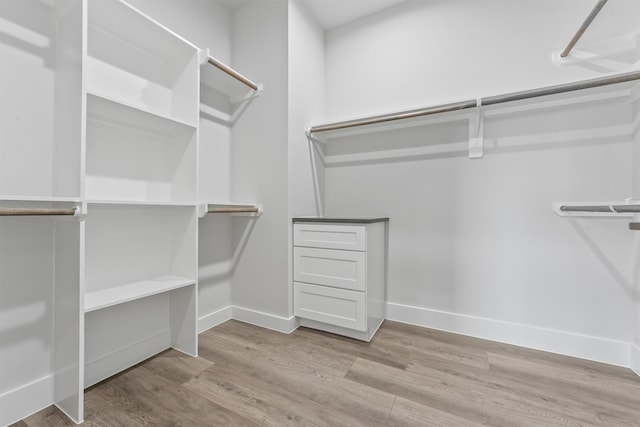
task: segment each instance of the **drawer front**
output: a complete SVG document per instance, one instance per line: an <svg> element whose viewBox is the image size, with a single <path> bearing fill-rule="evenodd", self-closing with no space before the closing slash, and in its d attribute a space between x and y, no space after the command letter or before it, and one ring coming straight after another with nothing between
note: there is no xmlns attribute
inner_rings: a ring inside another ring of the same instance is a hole
<svg viewBox="0 0 640 427"><path fill-rule="evenodd" d="M294 246L300 246L322 248L364 251L366 244L366 237L365 226L359 225L316 224L296 223L294 226Z"/></svg>
<svg viewBox="0 0 640 427"><path fill-rule="evenodd" d="M359 292L294 282L294 314L300 317L354 330L367 331L367 319L365 299L365 293Z"/></svg>
<svg viewBox="0 0 640 427"><path fill-rule="evenodd" d="M365 291L366 277L365 252L361 252L301 247L294 247L294 281L303 282L359 291Z"/></svg>

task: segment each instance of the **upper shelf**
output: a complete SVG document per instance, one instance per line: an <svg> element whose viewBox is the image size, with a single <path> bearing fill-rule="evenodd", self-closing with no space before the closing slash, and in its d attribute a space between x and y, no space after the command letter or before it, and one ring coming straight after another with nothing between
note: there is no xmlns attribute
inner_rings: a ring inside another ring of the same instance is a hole
<svg viewBox="0 0 640 427"><path fill-rule="evenodd" d="M307 130L307 136L327 135L329 137L361 127L379 126L400 121L420 119L430 116L492 106L543 97L600 88L612 85L620 85L626 83L634 83L640 79L640 70L626 73L611 75L604 77L570 83L487 97L412 110L351 120L313 126Z"/></svg>
<svg viewBox="0 0 640 427"><path fill-rule="evenodd" d="M187 123L197 123L198 119L197 105L192 101L197 98L199 49L167 28L120 0L101 0L96 2L88 2L87 49L86 64L87 88L89 92L101 95L106 93L111 98L146 111Z"/></svg>

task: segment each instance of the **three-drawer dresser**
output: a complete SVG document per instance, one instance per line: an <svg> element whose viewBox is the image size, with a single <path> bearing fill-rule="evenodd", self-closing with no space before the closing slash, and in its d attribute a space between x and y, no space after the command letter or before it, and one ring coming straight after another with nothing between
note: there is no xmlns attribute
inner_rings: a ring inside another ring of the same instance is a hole
<svg viewBox="0 0 640 427"><path fill-rule="evenodd" d="M370 341L385 317L385 309L388 218L334 218L300 217L293 219L293 294L294 314L300 319L300 325L362 340Z"/></svg>

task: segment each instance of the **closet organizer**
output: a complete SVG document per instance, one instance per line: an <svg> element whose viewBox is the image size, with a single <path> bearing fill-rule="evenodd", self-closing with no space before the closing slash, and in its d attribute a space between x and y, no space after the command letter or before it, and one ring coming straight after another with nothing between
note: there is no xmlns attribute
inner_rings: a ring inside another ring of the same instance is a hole
<svg viewBox="0 0 640 427"><path fill-rule="evenodd" d="M317 143L328 144L335 140L353 135L383 131L391 129L460 121L469 123L469 134L467 150L470 158L481 158L484 154L483 125L487 118L523 111L545 109L568 105L613 100L621 100L625 102L636 101L638 97L638 80L640 80L640 69L628 72L613 74L598 78L534 89L466 100L414 109L311 126L305 131L309 140ZM360 155L333 155L329 152L324 159L326 164L348 163L360 160L375 160L379 158L375 154L368 157ZM434 148L434 152L450 152L451 147ZM403 152L402 156L411 155L411 152Z"/></svg>
<svg viewBox="0 0 640 427"><path fill-rule="evenodd" d="M7 6L7 18L27 16L39 18L22 22L50 41L47 48L26 47L15 54L9 69L36 80L34 96L15 106L15 120L6 120L10 138L1 138L0 171L0 425L9 424L53 403L77 423L83 420L83 389L170 347L190 355L197 356L198 219L208 213L260 214L261 205L201 201L198 190L200 76L222 88L218 91L230 97L226 88L237 83L250 92L239 102L246 105L262 88L121 0L56 0L49 2L30 0L19 3L14 12ZM46 66L30 61L30 55L42 55ZM39 97L52 97L51 107ZM20 121L24 116L40 127Z"/></svg>

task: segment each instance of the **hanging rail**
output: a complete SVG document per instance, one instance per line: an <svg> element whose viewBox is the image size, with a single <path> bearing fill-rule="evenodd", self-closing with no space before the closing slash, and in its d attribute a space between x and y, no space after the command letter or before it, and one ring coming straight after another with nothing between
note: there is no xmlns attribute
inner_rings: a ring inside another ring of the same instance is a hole
<svg viewBox="0 0 640 427"><path fill-rule="evenodd" d="M360 119L315 126L311 127L306 133L310 134L344 129L424 116L435 114L503 103L551 95L564 93L633 81L640 80L640 70L626 73L593 79L547 87L487 97L476 100L465 101L403 112Z"/></svg>
<svg viewBox="0 0 640 427"><path fill-rule="evenodd" d="M586 89L594 88L608 85L622 83L636 80L640 80L640 70L627 73L621 74L559 85L507 94L488 97L482 99L482 105L490 105L544 96L564 93Z"/></svg>
<svg viewBox="0 0 640 427"><path fill-rule="evenodd" d="M209 208L206 213L256 213L260 212L259 207L255 206L251 206L233 206L217 207Z"/></svg>
<svg viewBox="0 0 640 427"><path fill-rule="evenodd" d="M76 214L77 208L67 209L45 208L0 208L0 216L73 216Z"/></svg>
<svg viewBox="0 0 640 427"><path fill-rule="evenodd" d="M414 110L391 114L369 117L371 118L360 119L334 123L326 125L322 125L311 127L308 132L312 133L330 131L344 129L361 126L420 117L435 114L473 108L477 106L477 100L469 100L460 102Z"/></svg>
<svg viewBox="0 0 640 427"><path fill-rule="evenodd" d="M259 85L255 83L241 74L221 62L208 55L207 62L225 73L235 79L239 81L245 85L256 91L259 89Z"/></svg>
<svg viewBox="0 0 640 427"><path fill-rule="evenodd" d="M613 213L640 213L640 204L629 204L627 205L564 205L560 206L559 210L565 212L590 212Z"/></svg>
<svg viewBox="0 0 640 427"><path fill-rule="evenodd" d="M559 57L565 58L570 52L581 37L593 21L603 7L607 2L607 0L599 0L596 5L579 28L569 43L561 53Z"/></svg>

